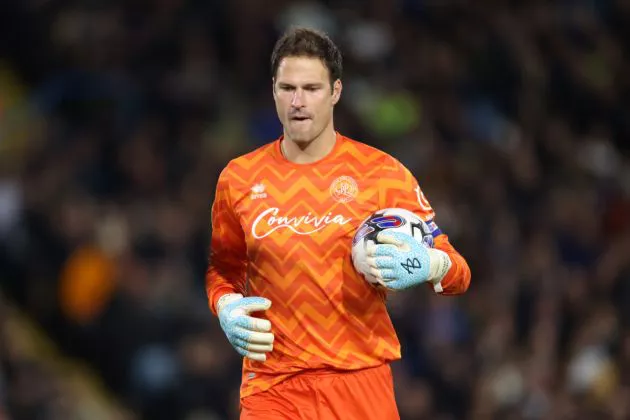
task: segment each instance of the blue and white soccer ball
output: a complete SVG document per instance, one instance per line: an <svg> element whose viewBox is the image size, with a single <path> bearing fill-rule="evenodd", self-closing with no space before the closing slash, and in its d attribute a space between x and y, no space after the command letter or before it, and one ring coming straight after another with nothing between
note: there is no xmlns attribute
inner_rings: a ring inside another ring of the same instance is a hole
<svg viewBox="0 0 630 420"><path fill-rule="evenodd" d="M377 236L380 232L385 231L400 232L409 235L422 244L428 247L433 247L434 243L432 233L427 223L414 213L408 210L400 208L388 208L376 211L362 222L355 233L352 244L352 259L355 270L361 274L369 283L376 284L381 284L370 272L366 260L366 251L370 243L378 244Z"/></svg>

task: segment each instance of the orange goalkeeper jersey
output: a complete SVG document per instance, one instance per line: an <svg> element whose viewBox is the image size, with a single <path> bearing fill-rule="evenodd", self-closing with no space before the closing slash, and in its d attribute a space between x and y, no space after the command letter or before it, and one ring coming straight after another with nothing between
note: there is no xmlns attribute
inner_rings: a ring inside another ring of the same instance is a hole
<svg viewBox="0 0 630 420"><path fill-rule="evenodd" d="M241 398L262 391L301 371L315 369L351 370L375 366L400 358L400 344L386 309L385 292L372 286L354 271L351 259L351 244L353 235L360 222L379 208L402 207L414 212L430 223L434 232L435 246L449 253L453 264L442 283L444 294L460 294L468 288L470 272L465 261L455 250L433 222L434 213L411 173L398 161L384 152L338 134L331 154L313 164L296 164L286 160L281 152L280 139L231 161L219 176L212 211L212 232L209 269L205 280L211 311L216 314L216 301L226 293L241 293L245 295L266 297L272 301L271 308L260 315L270 320L275 338L274 347L264 363L244 359Z"/></svg>

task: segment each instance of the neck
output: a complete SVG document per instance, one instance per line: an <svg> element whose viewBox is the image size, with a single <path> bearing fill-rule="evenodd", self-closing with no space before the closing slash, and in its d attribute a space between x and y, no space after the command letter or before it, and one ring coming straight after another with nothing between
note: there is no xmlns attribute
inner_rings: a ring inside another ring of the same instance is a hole
<svg viewBox="0 0 630 420"><path fill-rule="evenodd" d="M286 159L294 163L303 164L307 164L315 162L324 158L333 150L336 140L336 133L331 123L317 138L307 142L297 142L293 140L285 133L281 145L282 151Z"/></svg>

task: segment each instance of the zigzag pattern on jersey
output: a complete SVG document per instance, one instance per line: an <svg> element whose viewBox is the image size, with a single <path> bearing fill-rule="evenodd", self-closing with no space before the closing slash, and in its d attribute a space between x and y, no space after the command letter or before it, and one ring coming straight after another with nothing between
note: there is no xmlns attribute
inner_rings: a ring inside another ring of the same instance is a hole
<svg viewBox="0 0 630 420"><path fill-rule="evenodd" d="M295 281L279 295L275 295L272 290L267 290L263 287L253 289L254 293L265 295L278 305L269 315L270 319L283 334L292 338L297 343L302 343L304 337L315 338L318 343L327 343L333 350L342 347L344 343L338 340L352 341L358 337L340 336L339 332L348 324L349 313L337 308L328 311L329 303L325 302L320 291L296 283L300 281ZM367 302L376 302L378 297L366 295L358 298L366 303L363 309L363 319L367 318L368 328L363 332L368 336L387 329L388 324L384 322L383 313L379 311L380 307L373 303L369 306ZM327 360L338 356L324 351L317 354ZM296 275L294 279L299 280L300 275ZM345 281L352 281L350 277Z"/></svg>
<svg viewBox="0 0 630 420"><path fill-rule="evenodd" d="M337 152L337 158L340 162L327 169L321 168L316 168L312 171L322 180L329 179L332 174L341 169L348 175L361 178L383 169L382 164L385 155L380 151L371 147L346 139ZM294 176L296 170L287 171L283 173L277 166L277 162L273 159L274 152L274 142L234 160L230 162L230 176L244 184L259 177L264 172L266 176L273 175L274 181L281 185L295 183Z"/></svg>
<svg viewBox="0 0 630 420"><path fill-rule="evenodd" d="M385 202L392 202L395 198L400 202L400 194L394 197L397 191L411 191L413 188L413 176L407 171L400 171L396 161L392 159L380 168L384 174L395 174L398 176L389 176L383 180L387 185L386 193L380 198ZM415 202L409 202L410 205L414 206Z"/></svg>
<svg viewBox="0 0 630 420"><path fill-rule="evenodd" d="M295 371L296 366L328 365L343 369L350 369L375 365L383 361L396 359L401 354L379 291L368 286L353 269L349 256L353 231L365 215L360 213L360 208L332 202L329 189L332 180L341 175L350 176L359 181L381 171L386 155L368 146L344 139L332 163L314 168L307 174L293 167L279 167L273 143L231 162L230 167L231 186L234 190L247 191L255 184L264 180L265 192L278 201L280 209L277 216L290 217L310 216L320 218L331 212L332 217L339 214L353 219L346 227L335 224L325 226L314 235L304 235L295 240L297 234L286 228L278 229L250 250L248 258L252 263L250 270L252 294L265 296L273 302L272 310L266 314L277 333L274 349L275 354L292 355L275 359L273 352L265 364L258 364L245 360L245 370L272 374ZM244 381L243 395L268 388L279 379L262 376ZM375 185L368 189L360 188L357 202L378 201L379 188ZM248 202L250 217L255 217L269 208L269 203L263 200ZM339 229L346 229L346 241L338 241ZM259 233L267 232L270 227L262 222ZM249 195L243 195L241 200L249 200ZM357 320L356 312L361 314L361 321ZM298 229L314 228L302 225ZM264 257L258 258L259 253L264 253ZM353 307L342 307L342 303Z"/></svg>
<svg viewBox="0 0 630 420"><path fill-rule="evenodd" d="M409 170L403 166L397 161L391 158L380 168L383 172L384 176L381 181L386 184L387 188L382 188L383 193L381 197L381 203L396 203L392 206L410 209L416 209L415 212L425 220L433 218L435 214L431 208L429 203L424 196L420 197L409 194L399 194L398 191L406 191L411 192L418 188L416 180ZM420 202L420 208L418 207Z"/></svg>

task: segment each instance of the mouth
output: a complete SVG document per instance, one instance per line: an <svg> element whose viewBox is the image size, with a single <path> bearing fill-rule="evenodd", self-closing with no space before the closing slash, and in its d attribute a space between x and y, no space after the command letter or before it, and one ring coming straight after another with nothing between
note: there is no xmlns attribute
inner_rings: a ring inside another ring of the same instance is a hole
<svg viewBox="0 0 630 420"><path fill-rule="evenodd" d="M289 118L291 121L300 122L306 121L310 120L310 118L305 116L293 116Z"/></svg>

